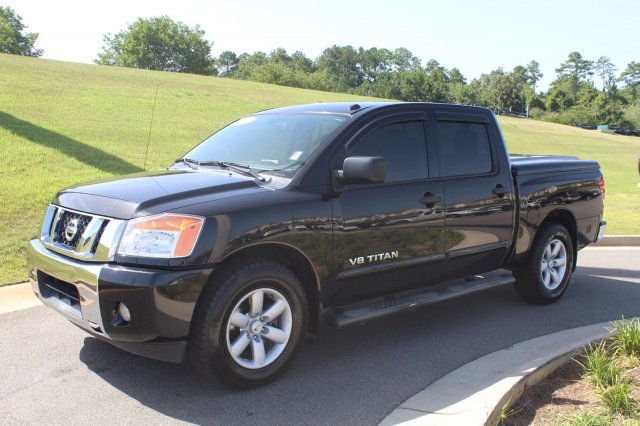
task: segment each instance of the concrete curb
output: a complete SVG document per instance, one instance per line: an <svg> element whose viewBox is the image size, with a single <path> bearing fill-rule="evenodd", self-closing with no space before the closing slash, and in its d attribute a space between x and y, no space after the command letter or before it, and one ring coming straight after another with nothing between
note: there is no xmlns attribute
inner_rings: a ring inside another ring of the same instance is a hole
<svg viewBox="0 0 640 426"><path fill-rule="evenodd" d="M640 246L640 235L605 235L599 242L594 244L595 247L604 247L627 246Z"/></svg>
<svg viewBox="0 0 640 426"><path fill-rule="evenodd" d="M1 287L0 288L0 314L3 314L40 305L42 303L34 296L30 283L23 283Z"/></svg>
<svg viewBox="0 0 640 426"><path fill-rule="evenodd" d="M451 372L407 400L387 416L379 425L385 426L394 425L480 425L492 424L499 416L503 407L511 401L515 401L526 389L544 378L569 359L581 348L593 342L610 336L608 329L612 323L607 322L568 330L528 340L477 359Z"/></svg>

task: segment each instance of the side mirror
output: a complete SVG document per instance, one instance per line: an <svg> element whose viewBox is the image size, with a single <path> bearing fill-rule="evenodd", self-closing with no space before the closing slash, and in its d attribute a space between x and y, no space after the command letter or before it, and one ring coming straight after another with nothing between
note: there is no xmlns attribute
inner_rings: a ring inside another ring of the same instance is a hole
<svg viewBox="0 0 640 426"><path fill-rule="evenodd" d="M382 157L355 156L344 159L343 170L337 170L335 174L337 181L342 184L355 184L378 183L384 182L386 178L386 160Z"/></svg>

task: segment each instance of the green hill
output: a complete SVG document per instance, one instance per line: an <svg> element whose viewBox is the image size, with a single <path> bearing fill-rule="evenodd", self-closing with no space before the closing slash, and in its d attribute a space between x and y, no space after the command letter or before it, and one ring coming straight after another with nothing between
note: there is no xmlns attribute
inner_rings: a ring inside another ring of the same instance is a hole
<svg viewBox="0 0 640 426"><path fill-rule="evenodd" d="M228 79L68 63L0 54L0 236L0 284L26 280L24 252L28 239L38 233L45 207L58 189L76 183L122 174L163 167L221 126L245 114L273 107L303 103L360 100L365 98L348 95L304 90ZM601 161L607 178L607 219L611 222L610 231L616 233L640 233L640 224L631 217L640 207L640 190L635 186L640 180L635 171L635 158L640 149L640 139L599 134L563 126L532 121L506 119L501 121L511 149L515 152L555 153L572 154Z"/></svg>

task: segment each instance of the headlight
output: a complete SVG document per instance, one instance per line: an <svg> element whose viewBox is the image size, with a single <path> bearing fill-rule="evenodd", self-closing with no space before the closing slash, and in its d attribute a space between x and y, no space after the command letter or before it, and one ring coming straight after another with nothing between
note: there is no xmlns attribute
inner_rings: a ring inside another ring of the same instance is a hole
<svg viewBox="0 0 640 426"><path fill-rule="evenodd" d="M160 215L130 220L127 224L117 251L121 255L129 255L145 257L166 258L185 257L190 255L193 251L204 222L204 218L195 216L168 214L160 214Z"/></svg>

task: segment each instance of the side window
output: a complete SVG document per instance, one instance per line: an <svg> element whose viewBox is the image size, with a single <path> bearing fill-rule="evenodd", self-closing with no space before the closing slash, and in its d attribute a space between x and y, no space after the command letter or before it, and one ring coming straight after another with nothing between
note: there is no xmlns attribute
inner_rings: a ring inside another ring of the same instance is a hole
<svg viewBox="0 0 640 426"><path fill-rule="evenodd" d="M450 176L480 174L492 172L492 159L490 142L485 124L480 123L439 121L437 125L437 140L438 152L441 159L441 176Z"/></svg>
<svg viewBox="0 0 640 426"><path fill-rule="evenodd" d="M406 180L421 179L428 177L425 131L422 122L405 122L391 124L377 128L369 132L348 148L347 156L380 156L386 159L387 166L387 177L386 182L394 182Z"/></svg>

